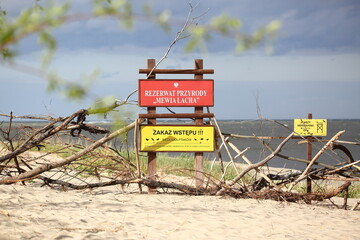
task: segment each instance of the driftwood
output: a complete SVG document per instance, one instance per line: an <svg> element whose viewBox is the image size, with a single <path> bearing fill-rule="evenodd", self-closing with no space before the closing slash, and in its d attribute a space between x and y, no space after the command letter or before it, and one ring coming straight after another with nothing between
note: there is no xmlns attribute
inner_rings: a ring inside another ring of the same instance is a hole
<svg viewBox="0 0 360 240"><path fill-rule="evenodd" d="M350 209L353 211L360 205L360 201L358 201L358 202L354 204L354 206Z"/></svg>
<svg viewBox="0 0 360 240"><path fill-rule="evenodd" d="M178 190L181 192L191 195L202 195L206 194L210 195L218 189L216 187L210 188L204 188L202 187L198 188L183 184L168 182L159 181L153 180L149 178L141 178L121 179L113 180L105 182L94 183L88 184L82 184L82 185L70 183L65 181L53 179L41 176L38 176L37 178L44 181L44 184L49 185L54 184L52 185L57 185L68 188L79 190L97 188L101 187L117 185L136 184L142 184L150 188L154 188L171 189Z"/></svg>
<svg viewBox="0 0 360 240"><path fill-rule="evenodd" d="M281 136L252 136L235 134L227 133L223 133L224 136L241 139L254 139L267 140L284 139L287 137ZM359 145L360 145L360 143L358 140L357 142L349 141L335 140L334 143L342 144ZM318 139L317 141L320 142L328 142L329 140ZM306 143L309 141L305 140L301 140L303 141L299 141L298 144ZM301 137L295 137L293 138L301 139Z"/></svg>
<svg viewBox="0 0 360 240"><path fill-rule="evenodd" d="M229 145L237 154L235 157L241 156L248 165L252 166L253 164L244 154L245 152L248 148L241 152L238 148L227 139L227 141L226 141ZM259 173L263 180L267 181L271 186L276 186L272 180L272 179L268 177L269 176L260 171L260 169L258 167L254 167L255 171L258 173Z"/></svg>
<svg viewBox="0 0 360 240"><path fill-rule="evenodd" d="M135 127L135 121L127 126L112 133L111 134L100 139L84 149L65 159L64 160L52 163L46 164L35 169L33 169L24 173L22 173L17 176L11 177L7 177L1 180L0 184L16 182L23 179L28 179L55 168L61 167L65 165L69 164L79 158L88 153L92 151L98 147L111 140L118 136L127 132L131 129ZM9 155L11 154L6 154Z"/></svg>
<svg viewBox="0 0 360 240"><path fill-rule="evenodd" d="M172 183L152 180L148 178L144 178L140 179L136 178L130 179L114 180L106 182L89 184L79 185L69 183L44 177L38 177L47 184L54 184L73 189L80 190L116 185L122 185L135 183L144 185L151 188L174 189L186 194L193 195L213 195L218 193L218 186L207 188L192 187L188 185L176 183ZM273 189L269 189L262 191L245 192L238 189L233 189L222 192L221 196L230 196L238 198L270 199L278 201L295 202L303 201L306 203L311 203L311 201L321 201L332 198L343 191L350 186L351 182L345 182L343 185L332 191L323 194L315 193L307 193L303 194L291 192L286 192Z"/></svg>
<svg viewBox="0 0 360 240"><path fill-rule="evenodd" d="M290 140L294 133L292 133L280 144L279 145L276 150L261 161L255 164L253 164L249 166L245 169L235 178L228 184L226 185L229 187L233 186L235 184L250 171L261 166L262 166L272 159L277 153L281 151L282 147L286 144L286 142ZM221 195L224 190L220 190L218 194L219 195Z"/></svg>
<svg viewBox="0 0 360 240"><path fill-rule="evenodd" d="M222 167L222 178L217 180L212 176L212 172L202 172L209 177L207 183L200 187L174 182L159 181L148 177L141 170L137 143L138 133L138 126L143 120L139 119L125 127L111 133L102 128L83 123L88 110L80 110L70 116L63 118L48 118L49 123L40 129L35 130L19 143L18 148L13 144L10 136L11 124L2 132L5 137L3 144L7 149L0 158L0 184L8 184L35 179L41 180L45 185L54 186L61 186L61 188L82 189L103 187L113 185L120 185L137 184L141 193L143 185L153 189L164 190L171 189L188 195L214 195L241 198L271 199L279 201L303 201L307 203L328 199L342 191L346 191L351 182L359 181L358 166L360 160L346 163L338 166L334 166L316 162L317 158L330 147L342 150L345 149L333 144L342 133L341 131L329 141L325 145L311 161L285 156L279 153L289 140L294 138L292 133L287 137L280 137L275 139L284 139L274 151L268 144L261 142L271 153L260 162L254 163L245 156L247 148L241 152L230 140L231 134L227 134L226 139L222 134L220 128L215 119L217 137L222 140L220 147L224 147L231 160L225 168ZM35 147L40 148L49 139L58 134L66 134L73 137L86 140L90 145L81 146L71 155L65 158L58 158L52 161L43 163L35 166L26 160L21 154ZM284 185L294 186L305 177L310 177L314 179L332 179L346 182L341 187L333 191L325 193L312 193L302 194L281 190ZM262 168L276 156L293 161L298 161L308 163L308 167L302 172L286 174L265 173ZM132 162L122 155L115 149L104 144L120 135L127 133L131 128L136 128L134 132L135 162ZM242 169L233 180L226 182L224 180L228 168L233 166L237 172L239 167L234 160L240 157L249 165ZM82 130L95 134L106 134L102 138L96 141L82 135ZM256 170L256 175L251 182L244 182L243 178L252 170ZM98 180L94 183L90 183L80 175L85 173L86 169L90 169L88 175ZM103 166L95 163L104 158L114 162L114 166ZM87 160L81 162L75 161L86 155ZM312 164L317 164L321 169L311 169ZM236 152L236 156L231 156L230 148ZM74 179L81 180L76 184L69 180ZM106 152L93 151L100 147ZM76 170L79 165L84 170ZM211 170L215 162L216 158L213 159ZM351 153L345 153L350 159ZM260 137L269 140L274 138ZM105 170L114 171L110 174ZM13 118L12 114L7 117ZM222 159L219 159L222 165ZM255 135L254 139L258 139Z"/></svg>
<svg viewBox="0 0 360 240"><path fill-rule="evenodd" d="M264 188L269 187L281 186L286 183L290 183L296 179L300 174L301 173L295 172L296 173L291 172L290 173L282 174L267 174L264 178L263 174L261 178L255 181L252 185L252 189L256 190L260 190ZM278 181L277 182L275 185L274 181Z"/></svg>
<svg viewBox="0 0 360 240"><path fill-rule="evenodd" d="M343 191L350 186L351 182L345 182L345 183L336 189L332 191L323 194L315 193L308 193L302 194L291 192L285 191L287 192L270 189L271 190L260 191L250 192L246 193L246 196L257 199L270 199L278 201L282 201L293 202L303 201L306 203L311 203L311 201L322 201L326 199L329 199L335 196Z"/></svg>
<svg viewBox="0 0 360 240"><path fill-rule="evenodd" d="M51 136L67 128L67 127L72 120L77 117L85 113L87 111L83 109L81 110L80 110L68 117L63 119L57 119L53 122L50 123L41 129L33 133L33 135L28 138L24 143L15 150L8 154L6 154L2 156L0 156L0 163L1 163L18 155L38 145L45 140ZM54 128L55 123L62 121L64 122L59 126L55 127Z"/></svg>
<svg viewBox="0 0 360 240"><path fill-rule="evenodd" d="M322 154L326 151L325 150L331 146L335 140L336 140L346 131L340 131L328 142L324 145L320 151L315 155L309 163L305 170L303 172L294 182L290 184L289 189L290 190L298 183L302 180L307 177L307 174L316 161L320 156Z"/></svg>

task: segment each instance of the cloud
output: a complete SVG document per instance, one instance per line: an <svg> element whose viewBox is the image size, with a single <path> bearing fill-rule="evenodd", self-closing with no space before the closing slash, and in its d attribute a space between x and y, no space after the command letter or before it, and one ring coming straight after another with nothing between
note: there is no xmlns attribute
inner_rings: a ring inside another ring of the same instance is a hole
<svg viewBox="0 0 360 240"><path fill-rule="evenodd" d="M217 111L221 111L221 117L230 118L256 118L256 94L259 89L263 114L269 117L280 118L298 117L310 111L314 111L331 100L340 110L338 116L360 117L359 112L355 112L350 108L344 107L360 101L355 89L360 83L360 38L360 4L353 0L340 1L336 0L318 1L309 0L299 1L278 0L274 1L233 0L221 1L199 1L194 17L210 9L200 22L204 23L212 17L226 12L235 17L241 17L244 21L244 31L250 32L274 19L282 19L283 26L274 45L276 51L274 56L266 55L261 47L239 56L234 55L234 41L216 37L208 45L209 53L198 53L184 54L182 50L186 40L177 43L166 60L161 64L159 68L193 68L193 59L204 58L204 68L215 68L215 74L204 78L214 78L221 91L217 90ZM58 51L50 68L55 70L64 77L77 81L95 69L99 69L101 73L94 84L94 96L113 94L122 96L137 87L137 79L145 77L137 72L139 68L146 68L146 58L160 59L173 39L178 26L174 26L174 33L166 34L151 22L137 21L134 30L130 32L118 27L118 22L113 19L92 19L69 23L53 32L59 40ZM20 109L27 111L32 107L22 108L21 104L31 98L31 94L35 94L38 105L44 99L46 84L43 80L7 69L2 67L0 80L8 90L6 96L10 97L25 86L30 90L23 95L17 95L16 103L8 103L7 98L3 99L0 109L5 111ZM184 20L188 12L188 1L178 0L157 0L151 2L155 11L159 12L166 8L170 9L176 22ZM29 37L19 45L21 54L16 60L34 66L39 66L39 48L34 37ZM1 6L13 15L27 6L31 6L34 2L21 0L1 1ZM88 0L74 1L74 12L88 12L91 8ZM309 92L299 93L303 86L324 87L318 91L313 89ZM317 111L333 118L333 109L327 107ZM145 1L134 1L134 10L141 13L141 6ZM225 100L233 101L235 95L240 100L228 106ZM235 108L243 110L244 114L232 115ZM279 97L285 94L287 101ZM337 96L336 89L341 89ZM183 76L167 76L177 78ZM340 88L345 83L346 88ZM296 97L292 91L297 91ZM316 104L311 103L317 99Z"/></svg>
<svg viewBox="0 0 360 240"><path fill-rule="evenodd" d="M197 16L209 10L202 18L201 23L205 23L212 17L224 13L228 13L232 16L244 19L244 31L250 33L274 19L282 20L283 27L279 32L278 39L274 44L277 54L284 54L296 50L325 48L323 49L342 49L347 48L353 51L360 52L360 31L358 27L360 23L360 5L355 1L337 1L333 0L323 1L313 1L307 0L300 3L286 0L269 1L231 0L221 2L211 0L207 1L199 1L198 5L193 3L196 7L193 16ZM165 34L156 24L146 21L136 21L134 30L129 32L120 27L117 19L107 18L85 20L80 22L72 22L55 31L64 46L68 48L97 48L103 46L117 46L129 43L143 47L167 46L171 41L177 31L182 25L173 26L173 33L169 35ZM155 11L160 12L165 9L170 9L176 22L185 20L189 10L188 2L160 0L150 2ZM208 46L210 52L234 51L234 40L227 40L216 36ZM33 4L32 0L23 5L24 1L19 0L3 1L2 7L14 13ZM73 1L73 12L82 12L91 11L91 5L88 0ZM142 6L146 1L134 1L134 12L141 13Z"/></svg>
<svg viewBox="0 0 360 240"><path fill-rule="evenodd" d="M360 69L356 66L360 66L360 54L325 54L323 55L293 55L271 56L245 56L241 57L227 56L213 56L207 59L211 65L216 66L216 73L221 79L229 81L302 81L306 82L313 81L360 81Z"/></svg>

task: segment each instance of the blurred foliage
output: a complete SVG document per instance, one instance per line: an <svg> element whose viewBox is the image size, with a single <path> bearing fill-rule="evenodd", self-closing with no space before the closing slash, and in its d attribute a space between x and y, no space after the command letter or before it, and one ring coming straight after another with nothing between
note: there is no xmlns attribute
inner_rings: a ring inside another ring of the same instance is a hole
<svg viewBox="0 0 360 240"><path fill-rule="evenodd" d="M54 5L50 2L47 1L47 6L43 7L35 6L24 10L14 19L9 20L6 16L6 11L1 11L0 18L0 49L7 49L7 55L3 54L3 58L8 59L15 56L15 48L17 44L28 36L34 34L38 35L39 42L48 53L48 54L52 55L57 46L55 37L52 37L51 30L61 25L66 22L68 13L71 6L71 3L65 3L61 5ZM45 57L49 59L49 56Z"/></svg>
<svg viewBox="0 0 360 240"><path fill-rule="evenodd" d="M134 21L139 20L151 21L166 32L171 34L172 25L171 12L167 9L159 13L153 11L151 4L144 5L141 14L134 14L133 5L132 1L128 0L92 0L92 11L85 13L78 13L72 10L72 1L62 1L60 2L35 0L33 6L22 10L20 14L14 18L7 17L6 11L2 9L0 4L0 45L1 55L0 64L5 64L16 65L15 61L18 50L18 44L28 36L33 35L37 36L40 45L44 51L41 66L38 70L41 74L40 75L48 81L48 90L62 92L66 98L77 101L89 97L92 82L98 77L98 70L76 82L63 78L53 71L47 70L57 48L57 40L52 31L57 28L70 22L79 21L102 17L112 17L118 19L120 27L130 30L134 30ZM265 43L267 52L272 53L272 41L276 38L276 33L281 26L280 21L274 21L265 26L260 28L252 34L246 34L241 31L242 23L240 19L224 14L212 18L208 24L199 24L199 20L202 16L193 17L189 15L187 21L183 30L181 39L188 39L184 49L187 53L198 49L202 51L207 51L206 43L211 40L213 35L218 35L235 40L235 52L240 53L250 48L260 44ZM106 97L96 101L89 110L89 114L105 114L125 104L112 98ZM192 13L193 7L189 1L190 9L188 13Z"/></svg>

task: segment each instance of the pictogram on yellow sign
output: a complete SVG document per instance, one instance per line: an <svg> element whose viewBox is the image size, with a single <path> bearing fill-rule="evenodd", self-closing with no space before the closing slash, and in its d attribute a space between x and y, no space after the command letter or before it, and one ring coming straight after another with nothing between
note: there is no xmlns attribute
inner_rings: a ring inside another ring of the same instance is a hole
<svg viewBox="0 0 360 240"><path fill-rule="evenodd" d="M164 152L210 152L214 151L214 126L210 126L168 125L141 125L140 128L140 151L149 152L147 151Z"/></svg>
<svg viewBox="0 0 360 240"><path fill-rule="evenodd" d="M327 120L325 119L294 119L294 129L295 135L310 136L326 136L327 134Z"/></svg>

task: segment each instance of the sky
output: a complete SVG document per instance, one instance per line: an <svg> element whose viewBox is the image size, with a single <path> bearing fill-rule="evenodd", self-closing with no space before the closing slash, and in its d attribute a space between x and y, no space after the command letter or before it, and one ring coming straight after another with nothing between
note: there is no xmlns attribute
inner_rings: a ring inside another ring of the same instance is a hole
<svg viewBox="0 0 360 240"><path fill-rule="evenodd" d="M313 113L313 118L340 119L360 119L360 0L305 0L301 1L289 0L225 0L221 1L209 0L193 1L195 7L193 16L203 15L199 22L204 25L213 17L226 13L230 16L240 18L243 24L242 31L250 33L274 20L281 20L282 26L273 45L274 53L267 54L263 45L240 54L235 53L235 45L233 40L216 36L208 43L206 52L185 53L184 48L187 38L175 44L167 58L158 68L193 68L195 59L203 59L205 68L214 69L216 74L203 76L207 79L215 79L215 105L211 109L217 119L256 119L260 118L283 119L306 118L308 113ZM101 72L91 85L90 97L80 102L71 102L59 93L48 93L46 80L15 69L0 63L0 113L19 115L38 114L56 116L67 116L80 109L89 107L98 97L112 95L119 99L125 99L129 93L137 88L138 80L146 76L138 73L138 69L146 67L146 59L153 58L159 60L165 53L189 11L188 2L183 0L133 0L134 12L141 14L141 5L149 2L157 13L167 9L171 11L172 32L166 33L155 24L138 18L132 31L121 28L116 20L110 18L90 19L68 23L53 32L58 40L58 49L49 70L69 79L79 81L96 70ZM17 45L18 55L15 59L19 63L37 68L41 66L41 50L35 36L29 36ZM0 0L0 5L11 19L27 7L32 6L32 1L24 0ZM73 12L89 12L90 8L88 0L73 1ZM145 113L144 109L132 106L129 110L135 116L139 113ZM193 111L193 109L173 108L175 112ZM130 98L137 102L137 93Z"/></svg>

